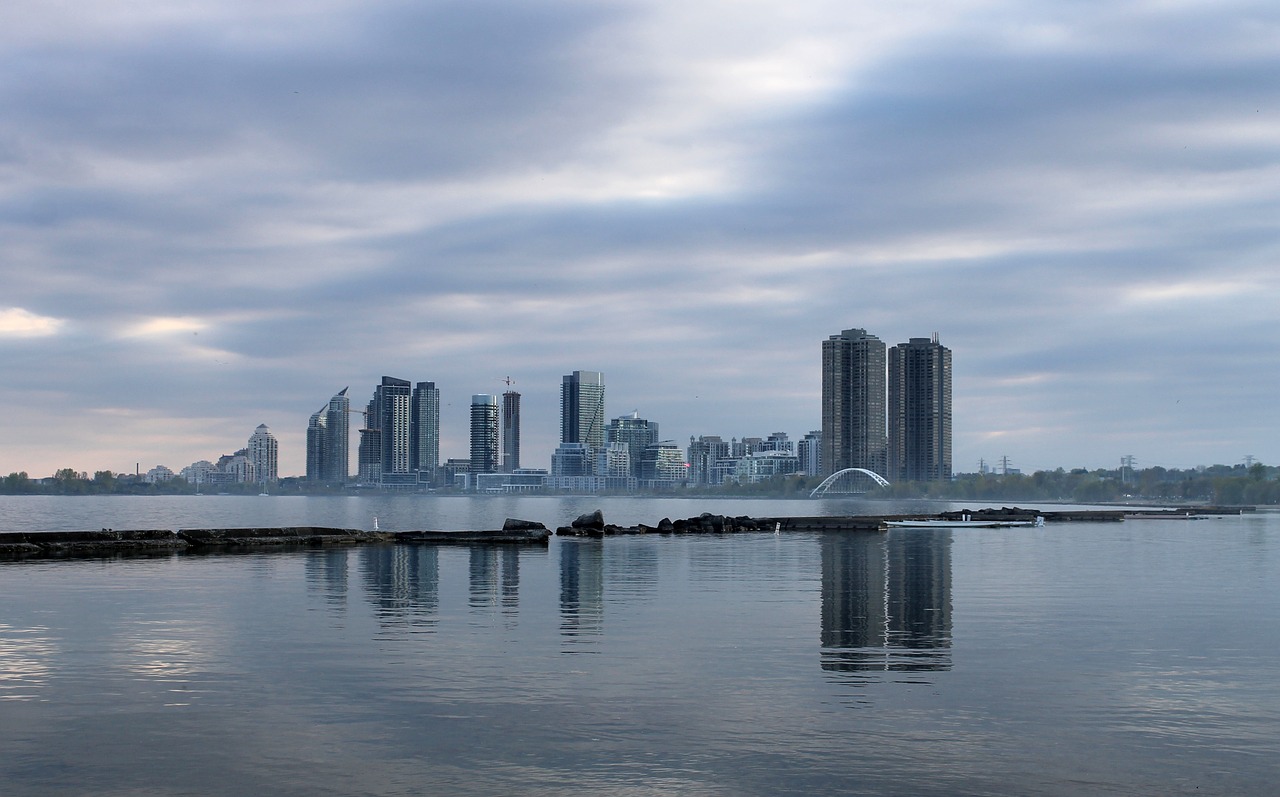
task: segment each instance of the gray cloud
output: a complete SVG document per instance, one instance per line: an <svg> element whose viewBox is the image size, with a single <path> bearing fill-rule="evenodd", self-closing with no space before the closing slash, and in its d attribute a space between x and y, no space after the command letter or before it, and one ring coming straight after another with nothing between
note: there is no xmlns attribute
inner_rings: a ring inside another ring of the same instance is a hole
<svg viewBox="0 0 1280 797"><path fill-rule="evenodd" d="M0 306L66 321L47 338L0 337L1 399L23 411L0 423L5 439L0 470L104 467L123 458L187 465L220 434L231 451L262 421L283 437L285 471L300 471L305 416L346 383L358 402L382 373L438 381L455 403L450 455L462 455L465 398L511 373L526 393L527 450L550 456L559 375L579 367L606 371L611 414L637 409L662 423L664 435L802 433L818 426L818 340L843 328L863 325L891 343L937 331L956 354L957 468L1009 454L1022 467L1111 464L1122 452L1171 466L1280 455L1269 426L1275 332L1280 61L1273 49L1278 14L1267 5L984 8L919 30L859 29L861 8L810 9L813 22L724 20L715 39L692 28L654 36L676 6L539 3L331 4L323 15L252 9L111 27L91 13L83 27L11 39L0 72ZM770 75L809 79L816 88L769 94ZM817 76L803 53L830 52ZM874 40L874 57L847 57Z"/></svg>

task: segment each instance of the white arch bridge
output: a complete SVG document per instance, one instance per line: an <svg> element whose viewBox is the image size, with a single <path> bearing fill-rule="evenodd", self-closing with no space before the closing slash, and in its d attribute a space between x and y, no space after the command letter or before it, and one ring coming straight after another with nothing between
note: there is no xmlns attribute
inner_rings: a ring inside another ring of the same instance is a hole
<svg viewBox="0 0 1280 797"><path fill-rule="evenodd" d="M837 494L858 494L865 493L871 486L868 481L880 487L887 487L890 483L883 477L871 470L863 468L846 468L830 475L819 484L810 494L811 498L826 495L837 482L843 482L849 485L846 489L837 490Z"/></svg>

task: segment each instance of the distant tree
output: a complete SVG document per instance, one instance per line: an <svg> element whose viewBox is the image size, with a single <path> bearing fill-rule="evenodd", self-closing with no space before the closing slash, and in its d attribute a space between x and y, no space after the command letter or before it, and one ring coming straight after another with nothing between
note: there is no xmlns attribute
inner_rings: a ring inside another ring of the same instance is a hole
<svg viewBox="0 0 1280 797"><path fill-rule="evenodd" d="M97 492L114 492L117 487L117 476L111 470L104 470L102 471L96 471L93 477L93 481Z"/></svg>
<svg viewBox="0 0 1280 797"><path fill-rule="evenodd" d="M3 478L3 491L7 494L23 494L35 492L35 484L31 481L26 471L20 472L12 472Z"/></svg>
<svg viewBox="0 0 1280 797"><path fill-rule="evenodd" d="M71 468L62 468L55 472L53 476L56 486L56 490L61 494L80 494L88 492L89 484L85 474L78 472Z"/></svg>

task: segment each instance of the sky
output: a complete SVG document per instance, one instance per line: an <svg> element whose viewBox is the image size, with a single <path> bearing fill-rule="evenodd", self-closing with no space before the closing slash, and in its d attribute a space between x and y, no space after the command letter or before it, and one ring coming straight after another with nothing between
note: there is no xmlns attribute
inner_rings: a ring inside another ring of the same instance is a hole
<svg viewBox="0 0 1280 797"><path fill-rule="evenodd" d="M442 393L442 458L466 457L469 396L514 388L523 394L523 465L546 468L558 439L560 377L576 369L604 372L608 417L637 411L684 446L691 435L799 437L820 426L820 341L860 326L891 345L935 334L954 354L954 470L969 473L1003 458L1021 470L1114 467L1128 454L1139 468L1280 461L1280 5L1273 2L1088 2L655 0L651 2L287 0L9 0L0 14L0 473L174 468L235 451L265 422L280 441L280 475L302 475L307 419L344 386L361 407L382 375L436 383Z"/></svg>

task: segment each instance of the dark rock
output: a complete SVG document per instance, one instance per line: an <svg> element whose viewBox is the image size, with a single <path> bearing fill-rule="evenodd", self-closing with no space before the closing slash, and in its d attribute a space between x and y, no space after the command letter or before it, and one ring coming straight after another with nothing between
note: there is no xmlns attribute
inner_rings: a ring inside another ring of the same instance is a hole
<svg viewBox="0 0 1280 797"><path fill-rule="evenodd" d="M545 530L548 528L541 522L509 518L504 521L503 531L530 531Z"/></svg>
<svg viewBox="0 0 1280 797"><path fill-rule="evenodd" d="M579 529L586 529L603 531L605 525L602 511L598 509L593 512L581 515L572 522L572 527Z"/></svg>
<svg viewBox="0 0 1280 797"><path fill-rule="evenodd" d="M603 537L605 533L604 527L598 528L593 528L569 526L570 527L559 527L556 531L557 536L585 537L598 538Z"/></svg>

